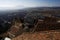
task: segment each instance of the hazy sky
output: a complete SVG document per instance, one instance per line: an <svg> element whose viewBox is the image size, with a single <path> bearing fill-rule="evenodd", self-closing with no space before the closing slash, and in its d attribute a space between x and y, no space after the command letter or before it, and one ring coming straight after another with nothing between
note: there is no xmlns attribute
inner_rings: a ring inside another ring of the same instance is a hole
<svg viewBox="0 0 60 40"><path fill-rule="evenodd" d="M42 7L46 6L48 7L52 7L55 6L53 7L58 6L60 7L60 0L0 0L0 9L16 9L28 7Z"/></svg>

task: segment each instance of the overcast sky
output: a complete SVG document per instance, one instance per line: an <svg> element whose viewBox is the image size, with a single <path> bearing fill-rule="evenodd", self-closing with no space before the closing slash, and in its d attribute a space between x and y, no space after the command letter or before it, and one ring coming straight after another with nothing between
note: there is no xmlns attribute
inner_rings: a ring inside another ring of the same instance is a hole
<svg viewBox="0 0 60 40"><path fill-rule="evenodd" d="M28 7L45 7L43 6L47 7L51 7L55 6L53 7L57 6L60 7L60 0L0 0L0 9L16 9Z"/></svg>

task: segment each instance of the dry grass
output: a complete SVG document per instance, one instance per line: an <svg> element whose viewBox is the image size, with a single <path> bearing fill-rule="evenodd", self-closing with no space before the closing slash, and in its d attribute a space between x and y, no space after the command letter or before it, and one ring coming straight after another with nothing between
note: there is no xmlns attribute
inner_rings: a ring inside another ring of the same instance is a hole
<svg viewBox="0 0 60 40"><path fill-rule="evenodd" d="M60 40L60 31L39 31L41 32L29 33L23 33L23 34L18 36L18 37L11 39L14 40Z"/></svg>

